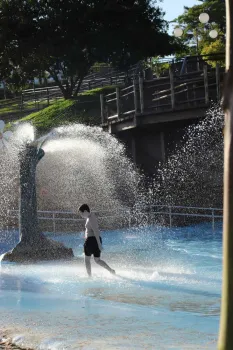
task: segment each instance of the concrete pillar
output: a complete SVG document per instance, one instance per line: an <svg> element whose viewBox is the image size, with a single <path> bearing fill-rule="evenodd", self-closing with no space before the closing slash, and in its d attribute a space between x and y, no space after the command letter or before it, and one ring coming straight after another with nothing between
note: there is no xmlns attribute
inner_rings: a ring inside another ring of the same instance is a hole
<svg viewBox="0 0 233 350"><path fill-rule="evenodd" d="M161 152L161 158L162 162L165 162L166 158L165 143L164 132L161 131L160 134Z"/></svg>
<svg viewBox="0 0 233 350"><path fill-rule="evenodd" d="M137 165L137 155L136 151L137 153L136 146L136 142L135 137L136 136L132 135L131 144L131 149L132 159L135 165L136 163Z"/></svg>
<svg viewBox="0 0 233 350"><path fill-rule="evenodd" d="M156 173L158 164L165 161L166 153L165 149L164 134L163 132L155 130L141 129L135 136L135 149L137 149L136 162L139 167L144 169L144 170L148 175L152 175Z"/></svg>

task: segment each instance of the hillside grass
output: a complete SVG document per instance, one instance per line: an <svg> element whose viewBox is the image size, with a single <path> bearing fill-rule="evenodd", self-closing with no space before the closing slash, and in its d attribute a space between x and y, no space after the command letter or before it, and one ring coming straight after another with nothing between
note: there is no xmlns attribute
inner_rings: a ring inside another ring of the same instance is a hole
<svg viewBox="0 0 233 350"><path fill-rule="evenodd" d="M107 87L93 89L93 90L86 91L80 94L77 99L66 100L62 99L58 100L48 107L36 112L30 114L16 121L19 122L29 122L33 124L37 129L39 133L43 132L48 131L53 128L63 125L67 125L73 123L80 123L90 125L100 125L101 121L100 102L100 93L108 94L114 91L116 87L112 86L105 86Z"/></svg>

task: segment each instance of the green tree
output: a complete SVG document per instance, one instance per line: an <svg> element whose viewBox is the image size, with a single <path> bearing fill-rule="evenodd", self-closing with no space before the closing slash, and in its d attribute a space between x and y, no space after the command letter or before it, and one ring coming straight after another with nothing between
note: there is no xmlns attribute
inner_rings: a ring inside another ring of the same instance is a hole
<svg viewBox="0 0 233 350"><path fill-rule="evenodd" d="M107 1L103 0L24 0L0 0L0 78L3 79L11 74L14 70L18 69L30 78L34 76L38 76L40 71L47 71L60 88L65 98L77 95L83 79L92 65L96 62L110 63L114 66L125 68L139 60L159 54L164 55L174 52L178 46L174 43L174 39L166 33L167 24L164 20L162 10L149 0L111 0Z"/></svg>
<svg viewBox="0 0 233 350"><path fill-rule="evenodd" d="M157 78L161 77L165 72L165 74L169 71L170 63L168 62L163 62L161 58L162 57L156 56L158 57L154 57L150 58L150 63L147 63L147 67L151 68L153 72L156 76Z"/></svg>
<svg viewBox="0 0 233 350"><path fill-rule="evenodd" d="M225 0L198 0L202 4L189 7L184 7L184 13L174 20L184 31L184 35L182 36L181 41L186 45L186 49L184 50L184 54L199 54L206 50L210 54L216 52L216 45L212 45L215 39L211 39L209 35L210 30L215 29L219 32L219 39L223 44L225 41L226 23L225 4ZM210 18L208 23L204 24L200 23L199 19L199 15L204 12L208 13Z"/></svg>
<svg viewBox="0 0 233 350"><path fill-rule="evenodd" d="M222 53L225 51L225 44L219 39L217 39L209 44L209 45L204 46L201 52L202 55L208 55ZM224 57L219 56L219 58L215 58L215 60L208 59L207 62L210 65L215 68L218 63L221 67L225 67L225 61Z"/></svg>

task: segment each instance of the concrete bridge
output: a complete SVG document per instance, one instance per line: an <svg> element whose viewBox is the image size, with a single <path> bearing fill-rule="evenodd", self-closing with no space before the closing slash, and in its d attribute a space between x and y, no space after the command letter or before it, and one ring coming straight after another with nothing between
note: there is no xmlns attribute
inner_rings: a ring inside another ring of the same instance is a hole
<svg viewBox="0 0 233 350"><path fill-rule="evenodd" d="M173 149L175 144L179 143L183 136L185 127L196 122L205 116L207 110L213 102L220 102L224 71L220 68L218 64L213 68L205 64L202 69L176 76L171 68L169 72L169 76L157 79L145 80L142 76L135 80L132 85L122 89L118 87L114 93L100 96L102 125L103 129L116 136L126 144L127 151L137 165L143 168L149 175L154 174L157 164L164 161Z"/></svg>

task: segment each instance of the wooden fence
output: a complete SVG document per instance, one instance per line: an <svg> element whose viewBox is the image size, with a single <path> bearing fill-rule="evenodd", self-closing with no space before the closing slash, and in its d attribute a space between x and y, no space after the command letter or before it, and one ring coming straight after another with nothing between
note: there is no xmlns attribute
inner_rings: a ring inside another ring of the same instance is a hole
<svg viewBox="0 0 233 350"><path fill-rule="evenodd" d="M104 96L103 93L100 97L101 113L102 124L104 125L115 122L133 115L160 113L189 108L194 108L202 106L208 106L211 101L220 101L221 95L223 76L224 73L217 63L214 69L204 65L203 70L195 71L177 76L173 72L171 68L169 72L169 76L151 80L144 80L142 75L129 86L124 88L117 87L115 92Z"/></svg>
<svg viewBox="0 0 233 350"><path fill-rule="evenodd" d="M2 116L6 115L10 113L13 114L19 112L23 112L28 113L42 109L57 101L63 97L61 90L58 86L52 86L50 87L46 87L23 90L21 94L17 97L12 99L4 100L0 100L0 115ZM139 73L141 69L140 61L137 65L132 66L129 70L125 71L121 71L113 68L108 71L104 74L100 72L89 74L83 81L80 88L80 92L82 92L93 89L106 86L123 85L129 84Z"/></svg>

